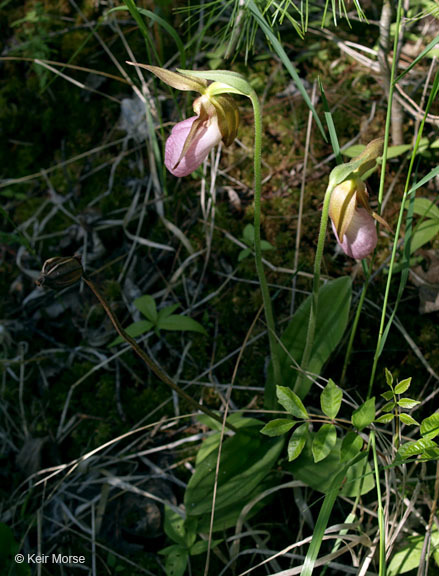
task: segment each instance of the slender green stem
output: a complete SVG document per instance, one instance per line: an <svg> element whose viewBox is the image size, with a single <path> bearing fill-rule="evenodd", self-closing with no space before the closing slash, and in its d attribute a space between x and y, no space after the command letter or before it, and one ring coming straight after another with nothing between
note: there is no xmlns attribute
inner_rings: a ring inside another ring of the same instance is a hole
<svg viewBox="0 0 439 576"><path fill-rule="evenodd" d="M388 101L385 128L383 154L382 161L380 183L378 198L378 213L380 213L384 190L386 172L387 154L389 141L390 125L392 110L392 104L396 72L396 57L400 32L402 12L402 0L398 0L397 15L393 51L394 57L392 63L388 96ZM397 239L399 236L399 226L394 244L394 249L392 255L392 261L390 267L384 302L382 312L379 334L371 374L367 398L371 396L377 365L380 354L381 340L383 335L388 295L392 273L394 256L396 252ZM403 207L402 205L398 225L400 225L401 215L403 212Z"/></svg>
<svg viewBox="0 0 439 576"><path fill-rule="evenodd" d="M276 337L274 318L270 296L267 282L262 261L261 238L260 234L261 218L261 194L262 190L261 169L262 141L262 119L259 101L256 93L252 90L249 96L252 103L254 115L255 136L254 147L254 240L255 260L262 296L267 327L274 380L275 385L281 385L281 380L279 353ZM275 390L269 390L270 396L265 398L265 404L267 408L274 408L276 404L275 397Z"/></svg>
<svg viewBox="0 0 439 576"><path fill-rule="evenodd" d="M298 376L295 386L295 392L301 397L302 387L305 378L305 374L310 360L315 334L318 306L318 300L320 284L320 273L327 227L329 212L329 204L333 188L332 186L327 188L324 199L320 224L320 227L317 246L314 266L313 285L311 300L310 316L308 326L307 337L301 363L301 371Z"/></svg>
<svg viewBox="0 0 439 576"><path fill-rule="evenodd" d="M380 540L379 545L379 576L385 576L386 572L386 547L385 536L384 513L382 503L381 491L379 474L377 453L376 449L375 432L372 430L370 434L370 439L372 447L377 494L378 502L378 513L379 535Z"/></svg>
<svg viewBox="0 0 439 576"><path fill-rule="evenodd" d="M349 364L350 357L352 352L353 344L362 310L369 283L369 276L366 276L366 279L364 283L356 311L353 325L351 331L348 344L343 366L342 373L340 379L340 385L343 385L346 375L347 368Z"/></svg>
<svg viewBox="0 0 439 576"><path fill-rule="evenodd" d="M119 335L131 346L134 351L154 373L157 377L191 405L194 409L199 410L222 425L224 420L218 415L196 401L183 390L164 372L160 368L140 347L137 343L124 329L121 325L118 319L109 306L106 300L93 282L83 274L83 280L92 291L98 299ZM237 433L237 429L225 421L224 426Z"/></svg>

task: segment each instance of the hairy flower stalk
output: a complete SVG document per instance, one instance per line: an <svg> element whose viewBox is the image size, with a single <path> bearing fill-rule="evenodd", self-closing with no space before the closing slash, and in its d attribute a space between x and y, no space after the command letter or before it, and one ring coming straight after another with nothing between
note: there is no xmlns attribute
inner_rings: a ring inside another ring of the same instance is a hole
<svg viewBox="0 0 439 576"><path fill-rule="evenodd" d="M370 209L365 185L362 179L376 164L378 158L382 153L384 141L380 138L370 142L357 158L348 163L337 166L331 172L323 204L317 248L314 266L313 285L310 315L305 346L301 363L301 371L298 376L295 386L295 390L299 395L304 395L308 389L305 380L314 341L318 307L321 263L323 255L328 216L330 217L337 240L347 255L356 258L363 258L370 254L375 249L377 238L374 219L388 227L384 219Z"/></svg>

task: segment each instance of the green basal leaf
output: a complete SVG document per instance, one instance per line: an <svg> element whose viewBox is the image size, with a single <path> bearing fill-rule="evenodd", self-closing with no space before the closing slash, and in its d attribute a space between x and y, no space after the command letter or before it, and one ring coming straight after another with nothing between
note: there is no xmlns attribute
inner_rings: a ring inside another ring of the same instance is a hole
<svg viewBox="0 0 439 576"><path fill-rule="evenodd" d="M375 397L372 397L352 413L352 424L360 431L369 425L374 421L375 417Z"/></svg>
<svg viewBox="0 0 439 576"><path fill-rule="evenodd" d="M402 539L403 547L393 554L387 567L386 576L398 576L406 573L419 567L425 539L425 534L421 534L419 535L411 535ZM439 548L439 534L435 525L432 526L431 539L430 554L437 555Z"/></svg>
<svg viewBox="0 0 439 576"><path fill-rule="evenodd" d="M209 540L200 540L194 544L190 549L190 556L195 556L206 552L209 547ZM216 548L224 539L211 539L210 546L212 550Z"/></svg>
<svg viewBox="0 0 439 576"><path fill-rule="evenodd" d="M125 330L130 337L135 338L146 333L150 331L153 325L149 320L143 320L130 324ZM108 346L110 348L118 345L126 341L119 335L118 337L113 340Z"/></svg>
<svg viewBox="0 0 439 576"><path fill-rule="evenodd" d="M221 456L221 468L219 478L216 478L216 466L218 455L218 446L205 456L203 460L198 464L187 486L184 499L186 512L188 517L199 517L200 522L199 529L210 521L213 491L216 485L215 520L216 526L223 526L223 510L227 517L228 521L235 522L243 507L253 496L253 492L271 470L277 460L284 444L283 438L266 438L252 428L238 431L235 435L226 439L222 445Z"/></svg>
<svg viewBox="0 0 439 576"><path fill-rule="evenodd" d="M326 493L330 488L333 478L340 470L349 459L343 460L343 465L340 456L342 441L337 439L336 445L329 455L323 460L317 463L314 462L311 443L307 441L300 456L292 462L286 465L286 469L292 472L294 478L303 482L315 490ZM360 493L365 494L374 488L374 477L370 466L367 461L363 460L348 469L341 493L346 496L355 497ZM367 457L366 452L363 457Z"/></svg>
<svg viewBox="0 0 439 576"><path fill-rule="evenodd" d="M322 411L325 415L332 419L334 419L337 415L341 406L342 399L343 393L341 389L334 383L332 379L329 379L328 383L325 387L321 394L320 400Z"/></svg>
<svg viewBox="0 0 439 576"><path fill-rule="evenodd" d="M395 394L402 394L408 390L411 384L412 377L399 381L394 390Z"/></svg>
<svg viewBox="0 0 439 576"><path fill-rule="evenodd" d="M162 330L173 331L188 331L197 332L202 334L207 335L207 333L203 326L193 319L189 317L181 315L170 315L169 317L162 319L157 323L157 327Z"/></svg>
<svg viewBox="0 0 439 576"><path fill-rule="evenodd" d="M408 414L404 413L402 413L399 415L400 421L407 425L418 425L419 427L419 422L416 421L413 417Z"/></svg>
<svg viewBox="0 0 439 576"><path fill-rule="evenodd" d="M421 216L435 220L439 220L439 209L434 202L429 199L425 198L415 198L413 206L413 212Z"/></svg>
<svg viewBox="0 0 439 576"><path fill-rule="evenodd" d="M330 454L336 443L337 438L336 429L334 425L328 423L321 426L317 433L315 435L312 444L312 450L315 463L322 461Z"/></svg>
<svg viewBox="0 0 439 576"><path fill-rule="evenodd" d="M293 416L300 419L308 419L308 414L302 402L298 396L290 388L282 386L276 386L276 391L277 397L279 402L285 410Z"/></svg>
<svg viewBox="0 0 439 576"><path fill-rule="evenodd" d="M288 459L290 462L294 460L299 457L302 452L309 434L309 428L308 423L303 423L295 429L289 441L288 446Z"/></svg>
<svg viewBox="0 0 439 576"><path fill-rule="evenodd" d="M145 295L141 297L134 300L134 306L149 320L155 325L157 323L157 319L158 315L155 300L149 295Z"/></svg>
<svg viewBox="0 0 439 576"><path fill-rule="evenodd" d="M189 557L189 551L185 548L176 544L174 547L168 547L166 555L166 559L165 566L166 574L170 576L184 576L186 569Z"/></svg>
<svg viewBox="0 0 439 576"><path fill-rule="evenodd" d="M186 546L186 538L183 511L181 516L174 510L168 506L165 506L164 531L169 538L174 542L183 546Z"/></svg>
<svg viewBox="0 0 439 576"><path fill-rule="evenodd" d="M421 435L426 438L431 439L435 438L439 433L439 413L435 413L430 416L424 419L421 424L420 431Z"/></svg>
<svg viewBox="0 0 439 576"><path fill-rule="evenodd" d="M415 229L411 241L410 250L410 254L412 254L420 248L435 238L439 233L439 220L427 219L418 224Z"/></svg>
<svg viewBox="0 0 439 576"><path fill-rule="evenodd" d="M276 419L269 422L261 429L261 433L271 437L279 436L284 434L290 430L296 423L295 421L286 419Z"/></svg>
<svg viewBox="0 0 439 576"><path fill-rule="evenodd" d="M323 366L331 356L339 344L348 323L351 297L351 279L347 277L342 277L322 285L319 291L319 303L316 322L315 336L308 366L309 372L320 374ZM297 377L297 371L294 367L295 362L300 365L307 336L307 329L310 312L311 297L308 297L299 307L281 337L282 346L279 346L278 354L280 365L281 381L296 392L299 397L303 399L311 388L311 381L306 378L302 379L300 387L295 388ZM276 388L274 380L272 365L270 364L266 386L265 397L265 405L273 410L276 406Z"/></svg>
<svg viewBox="0 0 439 576"><path fill-rule="evenodd" d="M400 407L408 409L410 409L420 404L420 402L410 398L401 398L397 403Z"/></svg>
<svg viewBox="0 0 439 576"><path fill-rule="evenodd" d="M383 415L382 415L376 419L375 418L375 423L379 423L386 424L392 421L393 420L395 415L393 414L385 414Z"/></svg>

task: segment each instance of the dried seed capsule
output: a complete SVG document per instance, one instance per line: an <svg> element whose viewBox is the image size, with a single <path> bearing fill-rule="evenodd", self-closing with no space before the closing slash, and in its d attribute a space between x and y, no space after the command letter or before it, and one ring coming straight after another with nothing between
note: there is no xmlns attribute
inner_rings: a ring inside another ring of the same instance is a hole
<svg viewBox="0 0 439 576"><path fill-rule="evenodd" d="M84 272L81 263L81 257L78 255L70 257L56 257L48 259L44 262L40 277L36 281L36 283L39 287L43 285L49 288L58 289L68 287L80 280Z"/></svg>

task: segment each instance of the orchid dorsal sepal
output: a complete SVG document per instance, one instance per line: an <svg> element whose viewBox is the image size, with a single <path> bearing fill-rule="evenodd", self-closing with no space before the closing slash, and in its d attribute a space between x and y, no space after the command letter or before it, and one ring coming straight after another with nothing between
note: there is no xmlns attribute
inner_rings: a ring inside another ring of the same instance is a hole
<svg viewBox="0 0 439 576"><path fill-rule="evenodd" d="M176 89L183 91L195 91L204 94L207 88L208 82L202 78L193 78L182 72L174 72L160 67L126 61L127 64L146 69L151 72L168 85Z"/></svg>
<svg viewBox="0 0 439 576"><path fill-rule="evenodd" d="M211 95L217 94L232 93L248 97L252 95L254 91L249 83L241 74L225 70L194 71L178 69L178 72L192 78L207 80L214 82L209 86L208 91L212 90Z"/></svg>
<svg viewBox="0 0 439 576"><path fill-rule="evenodd" d="M351 161L337 166L332 170L329 179L328 188L332 190L338 185L354 176L361 178L370 170L374 167L377 162L378 158L382 155L384 142L383 137L370 142L358 157Z"/></svg>

